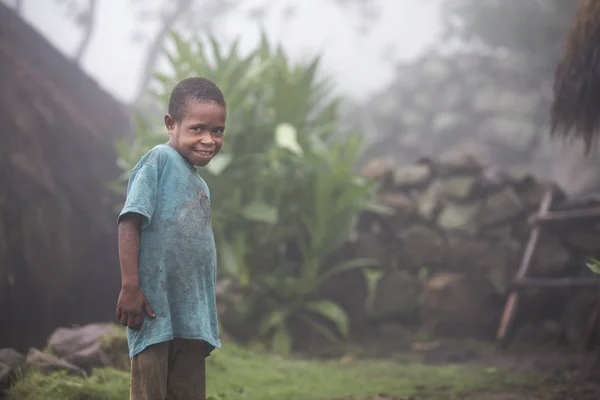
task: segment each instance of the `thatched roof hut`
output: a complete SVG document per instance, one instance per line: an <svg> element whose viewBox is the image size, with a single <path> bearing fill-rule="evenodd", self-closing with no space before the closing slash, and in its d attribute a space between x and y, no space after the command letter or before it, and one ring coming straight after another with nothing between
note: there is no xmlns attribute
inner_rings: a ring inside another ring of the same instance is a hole
<svg viewBox="0 0 600 400"><path fill-rule="evenodd" d="M598 136L600 128L600 0L581 0L566 38L562 55L557 66L554 87L554 100L552 106L552 133L565 138L571 138L582 140L585 145L586 153L590 151Z"/></svg>
<svg viewBox="0 0 600 400"><path fill-rule="evenodd" d="M110 319L114 314L114 306L119 288L119 270L116 246L115 217L105 184L119 175L113 145L114 138L129 131L130 124L126 108L103 90L73 62L67 58L11 10L0 2L0 158L0 326L0 347L11 346L20 349L33 345L41 346L51 330L60 325Z"/></svg>

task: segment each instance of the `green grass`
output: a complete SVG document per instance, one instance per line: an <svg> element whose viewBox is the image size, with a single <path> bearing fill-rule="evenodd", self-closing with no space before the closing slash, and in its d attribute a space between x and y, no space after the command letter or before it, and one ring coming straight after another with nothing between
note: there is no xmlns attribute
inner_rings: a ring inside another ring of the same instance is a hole
<svg viewBox="0 0 600 400"><path fill-rule="evenodd" d="M398 396L416 396L420 400L442 400L459 399L465 394L483 390L490 391L539 385L540 377L509 374L492 369L463 367L451 365L439 366L429 366L389 360L364 360L347 363L336 361L302 360L287 359L226 343L223 350L217 351L208 359L207 369L208 391L212 400L298 400L360 399L383 393ZM88 379L69 377L61 373L45 376L35 373L24 374L12 390L10 400L128 400L129 383L128 372L106 369L97 371Z"/></svg>

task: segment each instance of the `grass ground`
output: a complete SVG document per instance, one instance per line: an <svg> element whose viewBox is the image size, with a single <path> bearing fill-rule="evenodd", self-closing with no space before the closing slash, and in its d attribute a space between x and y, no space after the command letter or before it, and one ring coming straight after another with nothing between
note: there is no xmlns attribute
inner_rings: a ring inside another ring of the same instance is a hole
<svg viewBox="0 0 600 400"><path fill-rule="evenodd" d="M344 359L333 361L288 359L248 349L227 343L223 350L216 351L208 360L207 369L208 391L212 400L273 400L392 399L442 400L463 399L482 392L491 393L503 391L524 391L541 386L542 378L533 374L511 373L488 367L445 365L425 365L400 359L376 360L358 360ZM74 378L61 374L45 376L35 373L24 374L11 391L9 400L128 400L128 372L110 369L96 371L89 379Z"/></svg>

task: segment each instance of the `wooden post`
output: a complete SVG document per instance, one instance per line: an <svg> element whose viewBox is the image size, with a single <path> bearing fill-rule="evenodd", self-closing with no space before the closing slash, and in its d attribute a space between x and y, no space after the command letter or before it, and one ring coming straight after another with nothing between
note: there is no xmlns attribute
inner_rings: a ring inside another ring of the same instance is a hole
<svg viewBox="0 0 600 400"><path fill-rule="evenodd" d="M513 289L508 297L497 333L497 340L503 343L512 325L518 304L518 291ZM515 283L518 285L525 277L530 266L531 260L538 242L540 231L539 225L535 225L531 231L530 235L519 269L515 278ZM549 211L554 195L554 189L551 187L546 190L540 205L537 216L542 217Z"/></svg>

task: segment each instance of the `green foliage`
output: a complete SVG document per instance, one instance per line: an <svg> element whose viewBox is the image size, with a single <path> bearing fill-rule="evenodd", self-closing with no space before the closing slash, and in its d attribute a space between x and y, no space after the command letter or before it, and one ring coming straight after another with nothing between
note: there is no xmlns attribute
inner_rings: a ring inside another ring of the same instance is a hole
<svg viewBox="0 0 600 400"><path fill-rule="evenodd" d="M214 81L224 92L228 105L228 115L225 144L222 150L201 173L211 189L213 224L218 248L220 275L234 279L248 294L233 310L237 324L253 325L253 333L271 341L272 347L288 353L293 343L288 332L290 321L302 321L332 340L348 335L348 317L343 309L319 296L321 285L345 271L373 266L373 260L350 260L331 266L332 257L349 238L359 213L370 204L374 185L354 174L354 166L361 150L361 140L357 135L342 131L338 125L338 100L331 95L329 81L318 77L319 57L293 66L281 48L272 48L264 38L256 50L247 55L240 54L236 42L226 50L214 40L185 39L173 33L171 49L168 53L169 70L157 74L151 90L165 109L170 92L177 82L189 76L204 76ZM166 141L166 135L155 128L153 124L138 118L137 134L132 142L118 142L119 164L124 174L115 189L123 193L130 170L140 157L154 146Z"/></svg>
<svg viewBox="0 0 600 400"><path fill-rule="evenodd" d="M48 376L35 372L25 373L10 391L8 398L16 400L20 399L37 400L122 400L128 398L129 390L129 373L112 369L95 370L91 377L86 379L79 377L68 376L64 371L56 372Z"/></svg>
<svg viewBox="0 0 600 400"><path fill-rule="evenodd" d="M223 350L218 350L207 359L207 382L208 400L254 400L355 399L370 398L380 393L387 393L398 397L417 398L424 400L438 400L452 398L466 398L468 393L477 393L483 389L490 392L503 389L514 393L525 386L538 387L543 383L539 377L522 373L512 374L489 368L473 368L451 365L435 366L389 360L361 360L352 362L312 360L292 360L243 348L228 343ZM124 400L129 398L129 377L126 371L96 370L88 380L57 373L47 376L36 373L30 373L21 378L11 392L8 400Z"/></svg>
<svg viewBox="0 0 600 400"><path fill-rule="evenodd" d="M600 261L594 258L590 258L586 263L586 266L594 273L598 275L600 275Z"/></svg>

